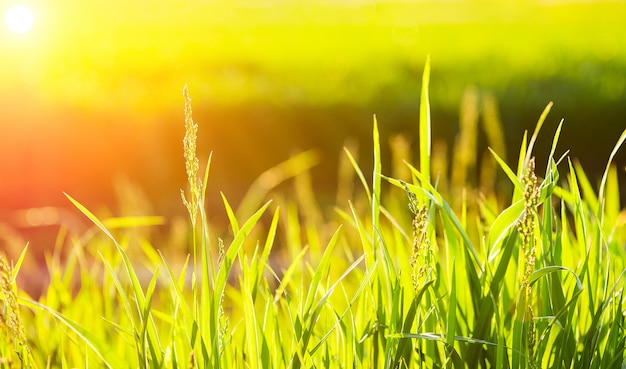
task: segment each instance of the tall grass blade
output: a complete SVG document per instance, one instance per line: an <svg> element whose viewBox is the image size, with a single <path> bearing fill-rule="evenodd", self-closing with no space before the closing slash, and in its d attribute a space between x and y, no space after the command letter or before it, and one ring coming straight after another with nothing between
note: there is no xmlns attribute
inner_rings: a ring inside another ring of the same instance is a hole
<svg viewBox="0 0 626 369"><path fill-rule="evenodd" d="M564 120L562 119L559 124L553 138L551 149L548 158L548 165L547 167L549 170L551 162L553 160L556 149L560 135Z"/></svg>
<svg viewBox="0 0 626 369"><path fill-rule="evenodd" d="M317 267L307 293L304 306L305 318L307 317L307 313L311 311L316 293L320 290L318 290L321 280L327 276L330 271L330 267L333 255L334 248L338 240L342 227L340 226L334 233L326 247L321 260Z"/></svg>
<svg viewBox="0 0 626 369"><path fill-rule="evenodd" d="M158 270L155 271L146 291L146 299L141 311L141 321L145 323L142 324L141 340L142 342L141 347L144 351L144 358L150 356L151 360L150 363L151 363L150 367L158 368L161 367L161 345L157 336L155 336L157 330L153 331L149 330L149 322L151 318L151 306L158 276Z"/></svg>
<svg viewBox="0 0 626 369"><path fill-rule="evenodd" d="M296 257L292 260L290 265L285 272L281 280L280 279L280 284L276 290L274 297L274 302L277 303L280 301L287 292L287 286L290 284L293 277L297 270L299 265L308 251L308 247L304 247Z"/></svg>
<svg viewBox="0 0 626 369"><path fill-rule="evenodd" d="M428 55L425 64L422 79L422 84L420 102L419 141L420 167L420 171L424 176L424 181L430 183L431 144L431 121L429 95L430 67L430 55ZM425 186L424 182L421 186Z"/></svg>
<svg viewBox="0 0 626 369"><path fill-rule="evenodd" d="M219 298L223 295L226 284L227 278L230 273L235 258L241 249L246 238L250 231L257 223L271 202L271 201L266 203L251 216L243 225L239 231L238 231L230 245L224 257L222 265L219 269L215 282L213 293L213 295Z"/></svg>
<svg viewBox="0 0 626 369"><path fill-rule="evenodd" d="M227 215L233 232L233 234L235 234L239 232L239 226L235 213L229 203L224 194L220 190L220 194L222 198Z"/></svg>
<svg viewBox="0 0 626 369"><path fill-rule="evenodd" d="M344 148L344 151L349 160L358 176L362 185L363 185L366 195L368 199L372 199L371 191L362 170L353 156L347 148Z"/></svg>
<svg viewBox="0 0 626 369"><path fill-rule="evenodd" d="M109 218L102 220L102 224L109 230L114 229L119 229L136 227L140 227L162 225L165 223L165 218L158 216L127 216L123 217L117 217Z"/></svg>
<svg viewBox="0 0 626 369"><path fill-rule="evenodd" d="M124 311L125 311L129 321L131 322L134 328L138 326L137 319L133 313L131 305L130 300L123 285L112 266L106 258L100 254L103 263L110 274L114 285L118 291L118 295L120 299L120 304Z"/></svg>
<svg viewBox="0 0 626 369"><path fill-rule="evenodd" d="M378 244L376 236L380 228L380 213L381 183L382 164L380 142L377 118L374 116L373 132L374 154L374 159L372 183L372 197L371 199L372 225L373 255L376 259L378 257L377 246Z"/></svg>
<svg viewBox="0 0 626 369"><path fill-rule="evenodd" d="M523 213L524 208L524 204L521 199L510 206L500 213L496 219L491 225L489 232L488 247L488 262L491 262L499 253L503 251L503 248L499 247L511 229L515 228L516 223Z"/></svg>
<svg viewBox="0 0 626 369"><path fill-rule="evenodd" d="M26 243L26 244L21 253L17 261L13 267L12 269L13 271L11 278L11 281L10 281L12 285L15 285L17 276L25 258L27 251L29 247L29 243Z"/></svg>
<svg viewBox="0 0 626 369"><path fill-rule="evenodd" d="M532 135L525 155L524 162L524 167L526 167L531 158L534 145L541 129L554 103L550 101L540 116L534 131Z"/></svg>
<svg viewBox="0 0 626 369"><path fill-rule="evenodd" d="M206 195L206 191L208 184L208 179L212 160L213 152L210 152L207 161L205 168L202 185L201 192L201 197L200 202L201 204L205 204ZM201 211L204 217L206 217L204 206L201 206Z"/></svg>
<svg viewBox="0 0 626 369"><path fill-rule="evenodd" d="M451 283L449 295L449 302L447 307L448 311L447 318L447 328L446 332L447 338L447 343L449 347L454 347L454 338L456 334L457 317L456 319L457 308L456 275L455 261L454 259L451 268L452 272L450 282Z"/></svg>
<svg viewBox="0 0 626 369"><path fill-rule="evenodd" d="M626 140L626 130L624 130L621 135L613 149L611 153L601 180L598 194L599 204L597 211L598 218L599 218L601 224L604 217L605 196L606 186L607 180L610 168L616 155L620 148Z"/></svg>
<svg viewBox="0 0 626 369"><path fill-rule="evenodd" d="M519 178L522 178L513 172L510 167L506 164L504 160L497 155L490 147L489 149L497 162L503 170L509 179L515 187L516 191L519 191L523 192L523 186ZM513 200L516 201L516 199Z"/></svg>
<svg viewBox="0 0 626 369"><path fill-rule="evenodd" d="M564 266L547 266L536 270L531 273L528 279L528 283L532 285L539 279L551 273L559 271L566 271L573 275L576 281L576 287L578 290L582 290L583 286L581 281L576 273L571 269Z"/></svg>

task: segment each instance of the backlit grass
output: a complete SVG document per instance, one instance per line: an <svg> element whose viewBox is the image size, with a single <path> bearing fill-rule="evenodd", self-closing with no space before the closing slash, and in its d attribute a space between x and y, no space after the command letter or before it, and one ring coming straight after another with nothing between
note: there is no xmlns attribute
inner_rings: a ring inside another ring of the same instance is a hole
<svg viewBox="0 0 626 369"><path fill-rule="evenodd" d="M50 284L37 301L16 290L15 280L22 258L14 266L0 258L2 311L0 317L0 367L217 368L221 367L360 368L386 367L473 368L620 368L626 364L624 287L626 231L626 212L620 208L616 168L610 164L626 137L626 130L618 139L599 186L594 186L580 166L557 145L562 125L556 128L549 157L535 158L532 150L552 105L545 108L532 135L524 135L516 164L507 165L496 151L480 163L472 146L472 118L470 114L456 150L465 150L464 158L447 164L439 149L431 147L427 62L423 78L419 130L419 166L412 165L410 147L397 137L392 171L383 168L377 120L373 121L373 172L363 172L357 153L347 148L337 191L340 196L332 214L320 209L307 171L317 160L309 153L300 154L263 174L237 208L223 196L224 209L205 209L204 201L211 159L198 159L195 148L196 129L203 129L192 120L190 99L185 89L184 157L190 184L182 199L189 212L188 251L158 250L134 227L155 224L154 217L99 218L72 196L66 196L95 227L84 235L61 232L56 249L68 251L63 260L58 251L48 257ZM208 221L208 212L224 212L231 223L229 232L217 235ZM467 178L476 167L481 167L481 178L476 184ZM279 182L293 181L294 191L277 190ZM546 173L536 171L536 162L546 163Z"/></svg>

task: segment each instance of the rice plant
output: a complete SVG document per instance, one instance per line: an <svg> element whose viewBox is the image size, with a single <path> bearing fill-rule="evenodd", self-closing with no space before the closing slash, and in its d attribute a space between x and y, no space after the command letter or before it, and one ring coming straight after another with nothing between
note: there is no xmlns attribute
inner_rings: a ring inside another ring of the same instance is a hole
<svg viewBox="0 0 626 369"><path fill-rule="evenodd" d="M558 146L562 123L556 128L549 157L537 158L532 152L552 105L544 110L532 135L524 134L516 163L510 166L495 149L479 159L474 144L477 116L467 117L462 159L446 166L446 148L430 141L431 123L428 91L430 67L428 60L423 75L417 150L419 167L414 166L411 149L400 136L395 138L393 169L383 168L378 121L373 119L373 172L363 172L354 148L347 148L340 169L337 205L327 213L315 197L308 171L317 161L315 154L306 151L264 172L237 209L222 195L224 210L204 208L211 156L202 169L196 150L196 138L201 126L193 121L190 96L184 88L185 118L184 156L189 188L180 192L189 214L187 250L178 255L154 247L151 240L129 230L162 222L155 217L98 217L69 194L68 199L94 226L84 235L61 232L56 248L68 251L63 261L56 252L48 257L50 284L38 300L16 290L15 280L22 258L12 267L8 260L0 258L2 313L0 317L0 367L64 368L85 367L136 368L302 367L331 368L541 368L623 368L626 364L624 287L626 232L626 210L620 208L617 171L611 162L626 139L626 130L617 140L600 183L595 187L580 165ZM502 133L492 97L484 97L484 121L496 149ZM209 221L208 212L222 211L229 220L229 232L217 235ZM480 104L477 91L469 91L464 103L468 112ZM480 162L485 174L473 182L467 178ZM292 181L292 193L277 184ZM537 162L545 162L545 173L537 173Z"/></svg>

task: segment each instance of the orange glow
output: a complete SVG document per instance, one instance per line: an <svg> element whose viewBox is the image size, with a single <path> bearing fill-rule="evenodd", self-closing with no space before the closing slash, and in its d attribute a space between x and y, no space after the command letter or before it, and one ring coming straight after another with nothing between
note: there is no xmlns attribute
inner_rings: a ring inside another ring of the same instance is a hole
<svg viewBox="0 0 626 369"><path fill-rule="evenodd" d="M381 130L415 133L422 68L427 55L432 56L431 103L436 132L453 142L459 104L465 88L472 85L492 94L509 109L501 114L514 135L523 132L522 123L532 125L547 102L555 98L555 108L589 110L582 102L603 112L600 102L622 106L626 90L626 41L623 22L626 17L626 5L622 2L514 1L474 0L446 1L215 0L151 1L143 0L23 0L36 16L31 31L18 35L3 27L0 33L0 223L14 209L68 205L63 190L89 206L117 206L112 183L117 176L131 178L154 197L156 211L184 212L177 191L185 184L182 151L183 123L182 86L188 85L199 127L199 155L205 157L214 150L210 184L233 198L245 191L260 173L299 151L315 148L323 151L319 172L320 190L332 191L336 160L348 136L369 143L372 113L380 114ZM31 211L29 224L46 224L52 217ZM579 116L575 111L562 115L571 121ZM604 158L608 153L589 149ZM215 207L222 206L216 194Z"/></svg>

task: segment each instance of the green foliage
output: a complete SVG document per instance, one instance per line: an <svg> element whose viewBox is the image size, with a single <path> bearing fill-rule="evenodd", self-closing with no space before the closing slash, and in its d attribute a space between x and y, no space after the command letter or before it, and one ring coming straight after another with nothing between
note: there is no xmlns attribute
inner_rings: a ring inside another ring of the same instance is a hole
<svg viewBox="0 0 626 369"><path fill-rule="evenodd" d="M493 192L481 192L463 176L433 171L437 153L431 152L427 62L421 99L419 169L406 162L411 181L406 181L383 169L377 120L373 122L374 164L370 181L359 165L356 154L346 149L347 159L357 175L339 182L359 181L364 189L339 202L333 214L322 215L306 172L317 161L312 152L301 154L264 173L237 209L221 194L231 233L215 234L204 205L209 163L202 183L198 177L199 163L189 130L184 140L190 191L184 202L189 211L189 248L184 253L154 249L149 239L131 232L133 226L157 224L155 217L100 219L75 199L68 198L96 227L85 236L70 235L63 268L57 255L49 258L50 285L37 301L15 292L13 268L2 262L3 339L0 343L0 367L15 367L18 362L38 367L185 368L273 367L402 368L414 367L455 368L620 368L626 365L624 278L625 272L626 211L620 209L617 176L611 161L626 138L626 132L618 139L597 192L579 165L556 155L560 124L555 134L544 177L536 175L532 150L549 111L548 105L529 141L525 135L516 169L510 168L494 151L492 166L499 166L508 184L488 183ZM290 197L276 186L293 178L296 196ZM191 118L190 98L185 93L187 129L197 129ZM472 160L459 163L467 168L451 168L468 174Z"/></svg>

